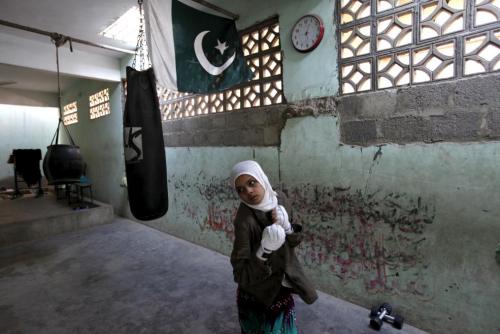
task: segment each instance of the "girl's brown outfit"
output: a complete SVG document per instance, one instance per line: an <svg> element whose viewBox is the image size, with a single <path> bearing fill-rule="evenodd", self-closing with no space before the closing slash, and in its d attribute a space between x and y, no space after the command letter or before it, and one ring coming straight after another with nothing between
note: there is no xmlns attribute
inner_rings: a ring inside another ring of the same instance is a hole
<svg viewBox="0 0 500 334"><path fill-rule="evenodd" d="M265 212L253 209L241 202L234 222L235 238L230 260L233 267L234 279L240 289L254 296L265 306L270 306L278 295L285 275L288 283L292 286L293 293L298 294L305 303L312 304L318 297L317 293L305 275L293 249L303 240L302 225L292 224L294 232L286 236L286 241L282 247L271 253L267 261L262 261L255 255L260 245L263 229L272 224L270 214ZM284 206L287 211L291 213L291 208L283 193L277 191L278 203Z"/></svg>

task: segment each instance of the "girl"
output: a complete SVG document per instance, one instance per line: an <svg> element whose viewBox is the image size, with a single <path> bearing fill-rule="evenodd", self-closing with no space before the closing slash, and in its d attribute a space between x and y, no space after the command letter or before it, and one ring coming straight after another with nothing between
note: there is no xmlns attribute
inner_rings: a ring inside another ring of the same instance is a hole
<svg viewBox="0 0 500 334"><path fill-rule="evenodd" d="M235 238L230 260L233 268L234 280L238 285L237 302L240 325L243 334L253 334L298 333L295 323L294 301L291 293L298 294L306 303L311 304L318 298L315 290L305 276L293 249L302 241L301 225L289 223L290 208L283 193L276 193L272 188L267 177L257 162L249 160L237 163L232 170L231 180L241 202L234 221Z"/></svg>

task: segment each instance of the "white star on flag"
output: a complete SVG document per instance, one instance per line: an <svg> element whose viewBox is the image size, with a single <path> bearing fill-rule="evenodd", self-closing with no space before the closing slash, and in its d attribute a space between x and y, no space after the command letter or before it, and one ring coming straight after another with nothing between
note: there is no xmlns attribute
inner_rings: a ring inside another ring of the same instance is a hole
<svg viewBox="0 0 500 334"><path fill-rule="evenodd" d="M222 43L218 40L217 39L217 43L218 43L216 47L215 48L219 50L221 54L222 56L224 52L228 47L227 45L226 47L226 42Z"/></svg>

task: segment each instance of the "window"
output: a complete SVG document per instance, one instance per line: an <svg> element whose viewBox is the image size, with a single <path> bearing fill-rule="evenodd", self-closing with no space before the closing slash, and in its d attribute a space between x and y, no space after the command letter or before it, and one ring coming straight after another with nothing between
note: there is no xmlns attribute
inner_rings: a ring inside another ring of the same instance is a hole
<svg viewBox="0 0 500 334"><path fill-rule="evenodd" d="M63 121L64 125L68 125L73 124L78 122L77 106L77 102L75 101L68 104L63 107Z"/></svg>
<svg viewBox="0 0 500 334"><path fill-rule="evenodd" d="M339 25L338 32L339 39L338 44L339 54L341 95L448 79L453 79L500 70L500 0L340 0L337 8Z"/></svg>
<svg viewBox="0 0 500 334"><path fill-rule="evenodd" d="M134 6L129 9L121 16L111 24L98 34L105 37L110 38L114 40L126 42L127 44L136 46L137 41L137 37L139 33L140 19L140 15L139 6Z"/></svg>
<svg viewBox="0 0 500 334"><path fill-rule="evenodd" d="M109 95L109 88L100 91L90 96L89 97L90 115L90 119L95 119L110 114Z"/></svg>
<svg viewBox="0 0 500 334"><path fill-rule="evenodd" d="M167 90L159 87L158 91L163 119L168 120L200 115L223 112L249 108L283 103L282 68L279 24L277 17L240 32L242 46L245 59L256 75L251 81L221 92L204 95L196 95L188 93L181 93Z"/></svg>

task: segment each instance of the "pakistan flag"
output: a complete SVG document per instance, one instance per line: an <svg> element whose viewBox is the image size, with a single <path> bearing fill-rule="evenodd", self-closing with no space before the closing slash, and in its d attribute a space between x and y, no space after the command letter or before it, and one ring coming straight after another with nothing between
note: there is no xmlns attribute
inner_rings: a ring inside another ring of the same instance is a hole
<svg viewBox="0 0 500 334"><path fill-rule="evenodd" d="M147 42L153 68L159 84L165 88L181 92L205 93L218 92L251 79L253 75L244 58L234 20L207 13L192 7L185 3L175 0L145 0L145 14Z"/></svg>

